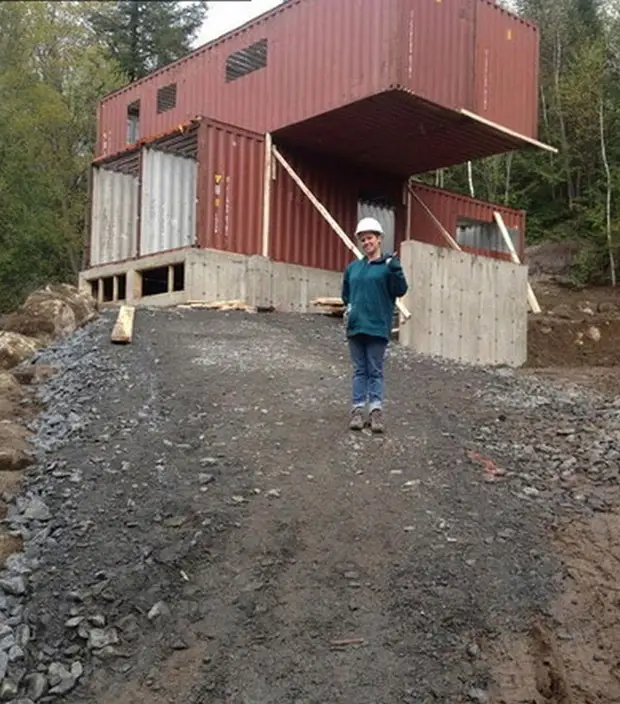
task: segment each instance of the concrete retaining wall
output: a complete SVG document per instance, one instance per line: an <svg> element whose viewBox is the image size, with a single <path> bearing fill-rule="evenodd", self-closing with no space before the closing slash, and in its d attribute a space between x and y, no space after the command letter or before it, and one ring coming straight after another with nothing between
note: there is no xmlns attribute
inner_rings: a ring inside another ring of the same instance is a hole
<svg viewBox="0 0 620 704"><path fill-rule="evenodd" d="M470 254L413 241L402 243L401 258L410 288L403 301L412 313L411 320L401 324L399 338L401 343L420 353L478 365L506 365L517 368L527 360L527 267L500 260Z"/></svg>
<svg viewBox="0 0 620 704"><path fill-rule="evenodd" d="M167 306L192 301L242 300L253 306L266 307L274 306L278 310L290 312L307 312L312 310L311 299L317 296L340 296L342 273L271 261L265 257L225 253L221 251L189 248L88 269L80 274L80 288L92 288L101 302L124 302L138 306ZM181 263L185 264L185 284L183 290L141 297L141 271L161 267L170 267ZM126 297L122 298L115 296L110 301L103 296L103 280L114 279L114 286L107 285L110 290L123 290L118 281L121 277L125 282Z"/></svg>

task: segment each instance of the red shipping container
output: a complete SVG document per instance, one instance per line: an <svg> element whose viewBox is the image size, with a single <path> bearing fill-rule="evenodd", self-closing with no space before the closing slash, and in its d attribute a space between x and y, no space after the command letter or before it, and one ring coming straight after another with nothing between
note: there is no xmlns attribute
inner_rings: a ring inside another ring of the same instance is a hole
<svg viewBox="0 0 620 704"><path fill-rule="evenodd" d="M340 156L403 176L523 146L523 140L497 131L458 113L461 107L533 139L537 135L538 29L485 0L289 0L245 26L201 48L186 57L105 98L99 108L98 154L114 154L134 138L135 119L128 115L139 100L139 135L159 134L200 114L261 133L282 130L281 136L292 143L326 151L340 147ZM244 75L239 67L242 59L260 67ZM348 136L350 144L341 144L343 136Z"/></svg>
<svg viewBox="0 0 620 704"><path fill-rule="evenodd" d="M493 211L499 212L509 230L517 231L514 245L519 258L523 261L525 245L525 235L526 215L525 211L492 204L441 189L415 183L412 187L413 192L418 196L448 232L462 247L464 251L512 261L510 255L503 245L494 225ZM436 224L416 199L411 197L409 238L437 246L450 246ZM494 248L484 247L484 238L480 237L473 247L458 241L457 229L460 224L465 227L469 224L486 224L492 227ZM502 249L497 248L498 242Z"/></svg>

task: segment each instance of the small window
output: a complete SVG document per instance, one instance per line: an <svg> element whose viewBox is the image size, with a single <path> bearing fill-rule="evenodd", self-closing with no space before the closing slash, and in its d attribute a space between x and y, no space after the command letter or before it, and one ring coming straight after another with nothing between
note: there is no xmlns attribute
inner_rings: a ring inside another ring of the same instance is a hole
<svg viewBox="0 0 620 704"><path fill-rule="evenodd" d="M138 141L139 137L140 104L140 100L136 100L127 106L127 144L132 144Z"/></svg>
<svg viewBox="0 0 620 704"><path fill-rule="evenodd" d="M459 245L469 247L473 249L502 252L509 252L499 229L495 222L488 222L463 219L457 220L456 236L456 240ZM507 228L514 247L518 252L520 232L518 228Z"/></svg>
<svg viewBox="0 0 620 704"><path fill-rule="evenodd" d="M170 110L176 107L177 89L177 84L173 83L159 89L157 93L157 113L162 113Z"/></svg>
<svg viewBox="0 0 620 704"><path fill-rule="evenodd" d="M235 52L228 57L226 61L226 81L231 82L235 80L267 66L267 56L268 42L266 38L253 44L245 49Z"/></svg>

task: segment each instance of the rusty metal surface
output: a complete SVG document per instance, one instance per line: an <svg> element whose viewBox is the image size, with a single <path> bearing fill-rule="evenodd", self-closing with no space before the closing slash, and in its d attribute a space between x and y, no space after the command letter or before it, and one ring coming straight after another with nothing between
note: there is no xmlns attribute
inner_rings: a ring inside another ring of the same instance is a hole
<svg viewBox="0 0 620 704"><path fill-rule="evenodd" d="M146 136L163 133L200 114L262 133L276 130L400 86L408 89L420 97L450 108L484 109L483 116L505 122L515 129L520 126L528 137L536 137L537 73L537 29L484 0L290 0L237 30L196 50L192 54L105 98L99 108L98 154L114 154L127 146L127 106L140 99L140 134ZM231 54L267 39L267 66L231 81L226 81L226 63ZM157 113L157 91L175 82L177 86L175 107L164 112ZM401 125L385 121L394 139Z"/></svg>
<svg viewBox="0 0 620 704"><path fill-rule="evenodd" d="M353 257L330 226L282 168L277 168L272 197L271 239L270 256L275 260L330 270L342 270ZM282 149L282 153L321 203L326 207L341 227L352 237L357 219L359 196L373 196L388 200L395 208L395 238L399 243L404 236L406 219L406 208L403 202L402 186L399 180L372 171L360 172L329 161L322 161L308 155Z"/></svg>
<svg viewBox="0 0 620 704"><path fill-rule="evenodd" d="M257 254L261 252L262 196L264 153L264 141L261 135L210 121L204 121L199 129L198 150L199 169L198 180L197 214L199 246L244 254Z"/></svg>
<svg viewBox="0 0 620 704"><path fill-rule="evenodd" d="M524 255L525 241L526 213L522 211L488 203L445 190L414 183L413 190L439 220L452 237L457 238L457 221L464 220L492 223L494 209L500 213L507 227L518 229L519 232L515 248L522 261ZM414 197L411 201L409 238L437 246L449 246L436 225ZM462 246L465 251L492 256L510 261L510 254L505 251L495 251L481 246L479 241L477 246Z"/></svg>
<svg viewBox="0 0 620 704"><path fill-rule="evenodd" d="M522 141L455 112L424 100L403 89L395 89L274 132L274 138L291 145L298 145L314 152L332 156L364 168L372 168L397 175L402 178L523 147Z"/></svg>
<svg viewBox="0 0 620 704"><path fill-rule="evenodd" d="M98 146L98 154L114 153L125 147L127 105L140 99L140 134L149 135L166 131L198 114L241 126L262 133L350 102L378 91L395 82L396 76L400 0L295 0L278 7L238 30L201 48L189 56L104 99L101 104L101 127ZM226 82L226 59L232 53L243 49L265 38L269 40L267 66L233 82ZM176 107L166 112L156 113L157 89L174 82L178 85Z"/></svg>
<svg viewBox="0 0 620 704"><path fill-rule="evenodd" d="M483 117L524 135L536 138L538 130L539 49L539 32L536 26L517 17L488 1L478 0L476 7L475 97L473 111Z"/></svg>

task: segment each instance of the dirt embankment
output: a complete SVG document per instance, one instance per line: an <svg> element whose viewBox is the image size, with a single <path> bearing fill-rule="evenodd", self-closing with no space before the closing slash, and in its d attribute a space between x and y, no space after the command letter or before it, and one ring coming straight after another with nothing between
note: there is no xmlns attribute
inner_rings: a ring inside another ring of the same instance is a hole
<svg viewBox="0 0 620 704"><path fill-rule="evenodd" d="M22 471L32 463L32 458L28 426L40 409L29 389L56 373L53 368L43 365L19 366L46 345L70 334L96 317L97 312L95 300L70 285L56 285L34 292L17 311L2 318L0 333L0 519L4 519L7 511L6 506L19 492L23 475ZM19 551L21 546L21 538L2 529L0 533L0 564L10 555Z"/></svg>

